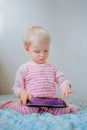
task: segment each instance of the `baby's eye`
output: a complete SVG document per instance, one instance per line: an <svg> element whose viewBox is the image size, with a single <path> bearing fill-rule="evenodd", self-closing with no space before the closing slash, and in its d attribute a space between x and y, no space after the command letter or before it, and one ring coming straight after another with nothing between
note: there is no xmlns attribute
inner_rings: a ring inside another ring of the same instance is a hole
<svg viewBox="0 0 87 130"><path fill-rule="evenodd" d="M37 50L33 51L36 53L40 53L40 51L35 51Z"/></svg>
<svg viewBox="0 0 87 130"><path fill-rule="evenodd" d="M48 50L44 50L44 52L48 52Z"/></svg>

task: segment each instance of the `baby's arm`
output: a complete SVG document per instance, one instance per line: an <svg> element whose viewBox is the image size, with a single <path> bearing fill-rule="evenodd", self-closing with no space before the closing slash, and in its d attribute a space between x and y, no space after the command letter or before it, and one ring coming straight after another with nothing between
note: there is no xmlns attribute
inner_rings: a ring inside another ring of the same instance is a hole
<svg viewBox="0 0 87 130"><path fill-rule="evenodd" d="M61 95L63 100L64 100L64 97L69 97L67 96L75 91L71 88L71 83L70 82L66 76L59 68L55 68L55 78L56 82L58 85L61 91Z"/></svg>
<svg viewBox="0 0 87 130"><path fill-rule="evenodd" d="M13 90L15 94L19 99L19 103L21 104L25 104L26 102L26 100L28 96L28 94L25 88L25 70L23 64L18 70L16 75L15 82L14 87L13 85Z"/></svg>

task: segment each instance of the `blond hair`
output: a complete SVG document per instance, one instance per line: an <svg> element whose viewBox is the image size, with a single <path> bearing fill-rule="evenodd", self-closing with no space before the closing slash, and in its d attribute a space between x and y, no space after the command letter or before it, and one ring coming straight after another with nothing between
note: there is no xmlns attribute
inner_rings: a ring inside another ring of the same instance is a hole
<svg viewBox="0 0 87 130"><path fill-rule="evenodd" d="M23 38L24 44L24 45L28 45L28 47L30 43L35 42L45 42L50 43L51 39L49 34L46 28L45 28L41 26L33 26L29 28L28 28Z"/></svg>

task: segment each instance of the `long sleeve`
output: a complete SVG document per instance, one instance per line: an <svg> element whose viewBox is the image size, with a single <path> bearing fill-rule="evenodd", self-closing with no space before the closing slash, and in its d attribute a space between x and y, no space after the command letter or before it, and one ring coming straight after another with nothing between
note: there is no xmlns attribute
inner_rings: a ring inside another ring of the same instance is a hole
<svg viewBox="0 0 87 130"><path fill-rule="evenodd" d="M25 72L24 65L23 65L21 66L20 66L16 74L15 82L13 88L12 88L14 93L18 98L19 96L20 91L21 91L25 89L25 82L24 84L25 80Z"/></svg>
<svg viewBox="0 0 87 130"><path fill-rule="evenodd" d="M65 83L67 83L71 85L71 83L64 73L59 69L60 68L55 67L55 80L58 85L58 87L62 90L63 87Z"/></svg>

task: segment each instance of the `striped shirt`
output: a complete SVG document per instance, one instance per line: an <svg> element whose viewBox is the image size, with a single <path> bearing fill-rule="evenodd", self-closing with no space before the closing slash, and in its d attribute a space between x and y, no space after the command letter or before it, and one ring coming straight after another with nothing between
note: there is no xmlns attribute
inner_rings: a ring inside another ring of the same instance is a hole
<svg viewBox="0 0 87 130"><path fill-rule="evenodd" d="M61 90L65 82L66 83L70 83L65 74L58 68L52 65L48 64L35 64L27 63L22 65L21 65L18 70L16 76L15 83L13 87L13 91L18 97L21 90L25 90L31 95L34 97L44 97L55 98L57 97L56 88L56 82Z"/></svg>

